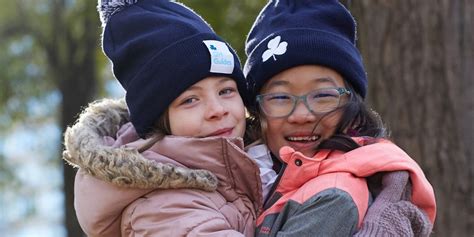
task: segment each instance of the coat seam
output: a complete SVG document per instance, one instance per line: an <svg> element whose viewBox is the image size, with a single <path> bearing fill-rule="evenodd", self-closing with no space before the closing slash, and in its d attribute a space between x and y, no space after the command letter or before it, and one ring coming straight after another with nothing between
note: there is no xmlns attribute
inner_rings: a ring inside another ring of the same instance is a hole
<svg viewBox="0 0 474 237"><path fill-rule="evenodd" d="M229 185L230 184L232 189L235 189L236 186L233 174L230 166L231 164L229 160L228 154L227 141L226 139L221 139L222 146L221 144L223 156L225 163L225 167L227 174L227 178L231 178L230 179Z"/></svg>

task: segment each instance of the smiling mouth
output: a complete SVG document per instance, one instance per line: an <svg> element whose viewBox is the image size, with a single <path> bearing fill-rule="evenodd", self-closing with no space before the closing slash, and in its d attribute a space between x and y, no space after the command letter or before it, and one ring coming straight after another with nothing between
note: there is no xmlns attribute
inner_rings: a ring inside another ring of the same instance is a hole
<svg viewBox="0 0 474 237"><path fill-rule="evenodd" d="M233 128L226 128L224 129L220 129L208 135L208 137L213 136L222 136L231 135L233 130Z"/></svg>
<svg viewBox="0 0 474 237"><path fill-rule="evenodd" d="M289 136L285 137L286 140L292 142L298 142L305 143L314 142L320 139L321 136L317 135L313 135L311 136Z"/></svg>

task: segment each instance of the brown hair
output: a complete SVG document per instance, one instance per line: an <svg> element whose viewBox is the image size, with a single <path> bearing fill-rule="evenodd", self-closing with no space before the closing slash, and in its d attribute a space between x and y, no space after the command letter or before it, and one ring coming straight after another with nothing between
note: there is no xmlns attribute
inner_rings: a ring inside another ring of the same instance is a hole
<svg viewBox="0 0 474 237"><path fill-rule="evenodd" d="M157 142L161 140L167 135L172 135L171 132L169 118L169 113L167 109L160 117L150 133L146 135L147 142L138 148L138 150L140 153L148 149L152 146Z"/></svg>

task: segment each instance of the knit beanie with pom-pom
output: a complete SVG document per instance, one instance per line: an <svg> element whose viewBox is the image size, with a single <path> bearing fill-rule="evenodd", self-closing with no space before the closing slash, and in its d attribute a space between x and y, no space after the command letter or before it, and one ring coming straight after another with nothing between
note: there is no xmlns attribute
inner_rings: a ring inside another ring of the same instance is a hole
<svg viewBox="0 0 474 237"><path fill-rule="evenodd" d="M240 63L237 54L225 41L220 38L202 18L189 8L182 4L167 0L99 0L98 8L103 26L103 35L102 42L103 50L113 64L113 72L115 76L126 91L126 101L130 114L130 119L140 137L144 138L151 133L156 122L165 111L173 100L192 85L207 77L214 76L226 76L235 80L239 90L245 101L246 82L240 67Z"/></svg>

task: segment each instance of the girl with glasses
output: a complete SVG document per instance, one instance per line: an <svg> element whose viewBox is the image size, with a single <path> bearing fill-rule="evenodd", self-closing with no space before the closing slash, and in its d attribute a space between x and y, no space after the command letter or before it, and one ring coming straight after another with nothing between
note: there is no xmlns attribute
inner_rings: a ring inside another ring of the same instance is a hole
<svg viewBox="0 0 474 237"><path fill-rule="evenodd" d="M260 154L266 154L276 174L272 179L273 185L264 204L264 210L257 220L257 236L351 236L355 234L363 236L429 236L435 217L436 207L433 189L416 162L398 147L387 139L387 133L378 115L364 103L367 90L367 79L360 54L355 45L355 22L348 10L337 0L309 1L292 0L278 1L270 0L260 13L248 35L246 44L247 60L244 71L254 102L248 108L253 120L248 126L256 141L251 148L258 149Z"/></svg>

